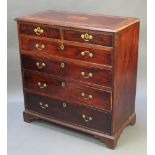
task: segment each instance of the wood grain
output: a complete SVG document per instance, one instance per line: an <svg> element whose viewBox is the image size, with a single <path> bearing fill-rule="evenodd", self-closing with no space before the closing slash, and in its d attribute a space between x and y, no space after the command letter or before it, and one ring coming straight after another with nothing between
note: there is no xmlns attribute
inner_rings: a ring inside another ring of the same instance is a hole
<svg viewBox="0 0 155 155"><path fill-rule="evenodd" d="M19 26L19 33L22 34L32 35L41 37L56 38L56 39L60 38L60 33L59 28L57 28L41 24L31 23L32 24L28 23L20 23ZM43 29L43 33L39 35L37 35L34 31L35 27L36 28L39 27L42 29Z"/></svg>
<svg viewBox="0 0 155 155"><path fill-rule="evenodd" d="M70 122L88 127L93 129L98 130L101 132L108 133L110 134L111 132L111 123L110 125L111 119L111 114L107 112L96 111L96 110L80 105L68 102L62 100L58 100L51 98L46 97L38 95L32 94L25 92L26 108L33 111L38 113L47 115L55 117L55 118ZM42 103L44 107L45 104L49 106L48 107L44 109L41 107L40 103ZM85 115L86 117L85 119L81 116ZM87 119L91 116L92 120ZM102 118L102 122L100 122L100 118ZM64 103L67 106L65 107L64 108Z"/></svg>
<svg viewBox="0 0 155 155"><path fill-rule="evenodd" d="M96 31L90 31L74 30L70 29L68 30L64 30L63 32L64 36L64 40L68 40L80 42L85 43L100 45L112 47L113 39L112 35L109 34L109 35L102 32L98 33L100 32L96 33ZM87 32L87 34L92 36L92 39L88 41L86 41L81 37L82 33L84 35L86 34Z"/></svg>
<svg viewBox="0 0 155 155"><path fill-rule="evenodd" d="M36 72L25 71L23 74L24 78L24 88L37 92L40 92L50 96L58 99L62 99L76 103L91 105L93 107L99 108L100 109L111 110L112 107L111 106L112 103L111 96L112 95L110 91L106 91L94 89L84 86L79 86L62 79L55 78L47 74ZM41 82L42 86L44 83L48 86L47 87L43 88L40 88L38 85L38 82ZM91 99L87 99L88 95L92 95L92 97ZM85 93L85 97L82 96L81 93ZM64 85L66 86L62 86L62 83L66 84Z"/></svg>
<svg viewBox="0 0 155 155"><path fill-rule="evenodd" d="M82 81L86 83L93 83L97 85L101 85L107 87L111 87L112 85L112 73L111 71L99 68L87 66L88 67L83 66L83 64L81 63L77 65L68 61L60 61L56 59L48 59L37 56L35 56L35 58L28 55L22 55L22 61L23 63L22 67L26 69L47 73L60 76L63 77L67 77L78 81ZM40 66L43 62L45 65L45 66L41 68L37 68L39 67L35 64L38 63L39 63ZM82 75L82 71L84 74L86 75ZM91 74L93 76L88 76ZM27 63L28 62L30 63Z"/></svg>
<svg viewBox="0 0 155 155"><path fill-rule="evenodd" d="M21 62L23 85L25 106L24 117L24 121L29 122L39 119L45 120L59 124L94 135L109 148L115 149L119 137L124 128L128 125L134 125L136 121L135 106L136 85L137 71L138 48L139 34L139 19L128 17L119 17L103 15L98 15L52 11L46 11L31 15L17 18L18 33ZM33 30L38 27L44 30L39 35ZM88 39L84 39L82 36L87 34L92 36ZM66 105L65 109L63 106L64 101Z"/></svg>
<svg viewBox="0 0 155 155"><path fill-rule="evenodd" d="M134 113L135 113L135 105L136 85L137 65L138 53L139 23L137 23L133 25L122 31L118 34L116 36L116 42L115 63L114 87L113 106L114 106L113 111L113 133L117 132L124 122Z"/></svg>
<svg viewBox="0 0 155 155"><path fill-rule="evenodd" d="M82 47L78 45L78 46L65 43L57 42L50 40L52 41L48 41L44 39L33 38L25 37L21 37L21 50L23 50L27 52L28 53L37 52L35 53L39 55L41 54L48 55L48 56L52 55L56 56L69 58L77 60L76 59L83 61L89 62L110 66L112 65L112 49L97 49L93 47L87 47L89 46ZM36 48L36 44L39 44L39 46L43 45L45 46L43 49L39 50ZM83 55L80 53L87 51L89 51L84 55ZM60 49L61 45L65 46L63 50ZM89 57L89 56L88 52L94 55L91 57Z"/></svg>
<svg viewBox="0 0 155 155"><path fill-rule="evenodd" d="M113 32L117 32L139 21L139 19L131 17L123 17L107 15L100 14L82 13L68 12L64 11L60 11L48 10L49 11L45 11L36 13L26 16L18 18L15 19L18 21L31 22L42 23L52 25L57 25L65 27L71 27L84 29L88 29L98 31Z"/></svg>

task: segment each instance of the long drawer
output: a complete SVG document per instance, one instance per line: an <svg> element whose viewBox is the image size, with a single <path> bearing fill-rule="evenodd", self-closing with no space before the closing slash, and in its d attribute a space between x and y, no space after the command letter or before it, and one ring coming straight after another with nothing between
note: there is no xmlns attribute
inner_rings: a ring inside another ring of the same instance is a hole
<svg viewBox="0 0 155 155"><path fill-rule="evenodd" d="M88 105L92 107L98 108L98 109L111 111L112 107L112 95L111 91L98 90L98 89L93 88L80 85L69 82L62 79L59 79L50 75L37 72L28 71L24 71L23 73L24 81L24 88L29 90L35 92L41 93L58 99L62 99L68 101L70 101L76 103Z"/></svg>
<svg viewBox="0 0 155 155"><path fill-rule="evenodd" d="M69 78L72 79L85 82L103 86L107 87L111 87L112 85L112 72L103 68L99 68L92 66L86 66L81 63L80 64L67 61L64 61L64 59L58 59L60 60L55 59L51 59L35 56L33 57L29 55L22 55L21 60L22 58L22 67L26 69L42 72L56 75Z"/></svg>
<svg viewBox="0 0 155 155"><path fill-rule="evenodd" d="M39 112L37 113L48 115L58 119L60 119L63 121L71 122L75 124L84 126L90 128L94 129L92 130L97 130L110 134L111 132L111 114L107 112L103 112L99 111L80 105L63 101L64 100L58 100L51 98L32 94L25 92L25 98L26 108L35 112Z"/></svg>
<svg viewBox="0 0 155 155"><path fill-rule="evenodd" d="M38 54L52 55L56 56L63 57L80 60L90 62L96 63L109 66L112 66L112 48L100 49L95 48L91 46L79 46L71 44L64 43L46 40L33 38L29 37L22 37L20 38L21 50L27 51L25 52L30 53L35 52Z"/></svg>

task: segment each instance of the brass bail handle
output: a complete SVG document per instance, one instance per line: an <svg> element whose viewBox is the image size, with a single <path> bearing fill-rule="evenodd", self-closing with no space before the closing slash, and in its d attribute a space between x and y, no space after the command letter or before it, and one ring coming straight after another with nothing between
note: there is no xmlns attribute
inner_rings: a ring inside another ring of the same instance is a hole
<svg viewBox="0 0 155 155"><path fill-rule="evenodd" d="M46 83L38 82L38 87L42 89L47 87L47 84Z"/></svg>
<svg viewBox="0 0 155 155"><path fill-rule="evenodd" d="M48 108L48 104L45 104L41 102L38 104L40 105L42 109L44 109Z"/></svg>
<svg viewBox="0 0 155 155"><path fill-rule="evenodd" d="M40 35L45 31L40 27L36 27L38 28L34 28L34 31L36 35Z"/></svg>
<svg viewBox="0 0 155 155"><path fill-rule="evenodd" d="M89 100L93 98L94 97L90 94L87 94L83 92L82 91L81 95L85 100Z"/></svg>
<svg viewBox="0 0 155 155"><path fill-rule="evenodd" d="M82 51L81 54L83 56L89 56L87 57L92 58L94 56L93 53L92 53L88 51Z"/></svg>
<svg viewBox="0 0 155 155"><path fill-rule="evenodd" d="M93 36L87 33L83 34L81 34L81 38L85 41L89 41L93 39Z"/></svg>
<svg viewBox="0 0 155 155"><path fill-rule="evenodd" d="M82 117L85 122L89 122L93 120L93 119L90 115L89 117L83 114Z"/></svg>
<svg viewBox="0 0 155 155"><path fill-rule="evenodd" d="M45 67L46 66L44 62L40 63L41 62L36 62L36 67L40 69Z"/></svg>
<svg viewBox="0 0 155 155"><path fill-rule="evenodd" d="M40 51L44 49L45 47L45 45L44 44L40 44L36 43L35 45L36 49Z"/></svg>
<svg viewBox="0 0 155 155"><path fill-rule="evenodd" d="M81 76L86 79L90 78L94 75L91 73L81 72Z"/></svg>

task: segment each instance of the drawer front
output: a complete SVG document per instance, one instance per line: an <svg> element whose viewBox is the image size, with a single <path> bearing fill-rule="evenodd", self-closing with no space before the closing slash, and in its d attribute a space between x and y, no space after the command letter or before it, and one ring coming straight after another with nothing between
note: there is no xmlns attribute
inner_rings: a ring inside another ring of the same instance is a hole
<svg viewBox="0 0 155 155"><path fill-rule="evenodd" d="M23 68L37 71L42 72L48 73L64 77L70 78L75 80L82 81L87 83L91 83L108 87L111 87L112 83L112 72L104 69L92 67L90 66L83 66L82 63L80 65L74 63L57 60L47 59L40 57L36 57L35 55L35 58L28 55L24 55L23 54L22 59Z"/></svg>
<svg viewBox="0 0 155 155"><path fill-rule="evenodd" d="M64 40L74 41L84 43L93 44L105 46L111 47L113 46L112 43L112 35L103 33L102 32L88 31L89 32L85 31L71 30L65 30L63 31L64 33Z"/></svg>
<svg viewBox="0 0 155 155"><path fill-rule="evenodd" d="M57 99L62 99L68 101L70 101L76 103L88 105L92 107L95 107L99 109L104 109L110 111L112 108L112 100L111 95L113 94L109 91L104 91L93 88L90 88L85 86L81 86L76 83L72 83L64 80L62 79L57 79L47 74L36 72L25 71L23 77L24 75L24 87L29 90L31 91L45 94L45 95L53 97Z"/></svg>
<svg viewBox="0 0 155 155"><path fill-rule="evenodd" d="M53 27L45 25L37 24L32 24L20 23L19 26L19 33L22 34L37 36L42 37L52 38L59 39L60 37L60 33L58 28Z"/></svg>
<svg viewBox="0 0 155 155"><path fill-rule="evenodd" d="M36 52L39 54L40 53L45 53L49 55L53 55L63 57L85 61L90 62L101 64L109 66L112 66L112 57L111 59L112 50L106 50L108 51L96 49L84 47L81 47L73 45L61 44L57 42L47 41L40 39L39 40L30 38L21 37L20 39L21 41L21 49L27 51L27 53Z"/></svg>
<svg viewBox="0 0 155 155"><path fill-rule="evenodd" d="M25 96L26 108L38 113L48 115L61 120L64 121L70 122L75 124L80 125L97 130L110 134L111 132L111 117L110 113L106 112L107 113L99 111L80 105L72 103L69 103L62 100L62 101L46 97L42 96L34 95L36 94L25 93Z"/></svg>

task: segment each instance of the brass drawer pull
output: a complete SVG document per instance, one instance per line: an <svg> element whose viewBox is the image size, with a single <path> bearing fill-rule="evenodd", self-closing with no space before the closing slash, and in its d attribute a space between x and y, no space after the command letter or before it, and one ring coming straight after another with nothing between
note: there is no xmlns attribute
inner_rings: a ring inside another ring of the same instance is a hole
<svg viewBox="0 0 155 155"><path fill-rule="evenodd" d="M41 102L38 104L40 105L42 109L44 109L48 108L48 104L44 104Z"/></svg>
<svg viewBox="0 0 155 155"><path fill-rule="evenodd" d="M82 56L86 56L85 55L91 58L93 57L93 53L92 53L88 51L82 51L81 54Z"/></svg>
<svg viewBox="0 0 155 155"><path fill-rule="evenodd" d="M45 31L39 27L38 27L34 29L35 34L38 35L40 35Z"/></svg>
<svg viewBox="0 0 155 155"><path fill-rule="evenodd" d="M81 95L85 100L89 100L93 98L93 96L89 94L89 95L83 92L82 91Z"/></svg>
<svg viewBox="0 0 155 155"><path fill-rule="evenodd" d="M39 89L40 87L42 89L47 87L47 84L45 83L38 82Z"/></svg>
<svg viewBox="0 0 155 155"><path fill-rule="evenodd" d="M88 122L93 120L93 118L91 117L85 117L87 116L83 114L82 117L85 122Z"/></svg>
<svg viewBox="0 0 155 155"><path fill-rule="evenodd" d="M37 44L39 43L35 44L36 49L40 51L44 49L45 47L45 45L43 44Z"/></svg>
<svg viewBox="0 0 155 155"><path fill-rule="evenodd" d="M64 45L62 43L60 46L61 51L62 50L64 50Z"/></svg>
<svg viewBox="0 0 155 155"><path fill-rule="evenodd" d="M67 105L64 101L62 104L63 108L66 108L67 106Z"/></svg>
<svg viewBox="0 0 155 155"><path fill-rule="evenodd" d="M41 63L37 62L36 63L37 68L44 68L45 67L45 63Z"/></svg>
<svg viewBox="0 0 155 155"><path fill-rule="evenodd" d="M61 86L64 87L66 86L66 84L63 80L63 82L61 82Z"/></svg>
<svg viewBox="0 0 155 155"><path fill-rule="evenodd" d="M92 73L89 73L81 72L81 75L82 77L88 79L86 78L91 78L93 76Z"/></svg>
<svg viewBox="0 0 155 155"><path fill-rule="evenodd" d="M88 34L89 33L84 33L86 34L81 34L81 38L85 41L89 41L93 39L93 36Z"/></svg>
<svg viewBox="0 0 155 155"><path fill-rule="evenodd" d="M65 63L63 62L61 62L60 65L61 68L64 68L65 67Z"/></svg>

